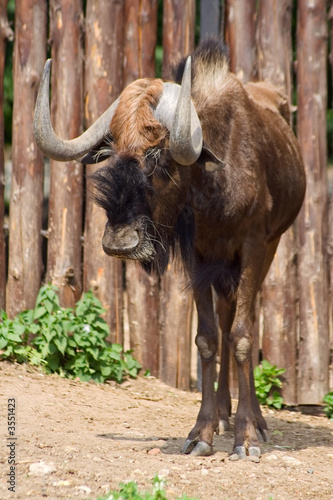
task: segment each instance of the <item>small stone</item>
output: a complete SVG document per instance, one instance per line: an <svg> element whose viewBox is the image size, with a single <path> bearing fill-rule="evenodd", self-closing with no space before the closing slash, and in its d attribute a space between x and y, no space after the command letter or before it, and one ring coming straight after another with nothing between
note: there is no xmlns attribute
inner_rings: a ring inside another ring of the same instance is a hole
<svg viewBox="0 0 333 500"><path fill-rule="evenodd" d="M158 474L159 477L163 479L169 476L170 472L170 470L168 469L161 469Z"/></svg>
<svg viewBox="0 0 333 500"><path fill-rule="evenodd" d="M266 460L273 461L278 460L278 459L277 455L273 454L269 454L271 455L267 455L265 458Z"/></svg>
<svg viewBox="0 0 333 500"><path fill-rule="evenodd" d="M312 474L314 473L314 469L309 468L308 470L307 468L307 473Z"/></svg>
<svg viewBox="0 0 333 500"><path fill-rule="evenodd" d="M91 491L91 488L85 485L83 485L75 487L76 490L85 494L90 495Z"/></svg>
<svg viewBox="0 0 333 500"><path fill-rule="evenodd" d="M215 467L211 469L212 472L216 474L218 474L222 473L223 469L220 467Z"/></svg>
<svg viewBox="0 0 333 500"><path fill-rule="evenodd" d="M235 453L231 455L230 454L229 460L231 461L235 461L239 460L239 456Z"/></svg>
<svg viewBox="0 0 333 500"><path fill-rule="evenodd" d="M154 448L148 451L148 455L156 456L157 455L161 453L161 452L160 448Z"/></svg>
<svg viewBox="0 0 333 500"><path fill-rule="evenodd" d="M209 471L208 469L203 469L205 468L201 469L201 475L206 476L204 475L208 475Z"/></svg>
<svg viewBox="0 0 333 500"><path fill-rule="evenodd" d="M52 462L48 463L43 462L45 461L39 461L41 462L34 463L30 465L29 470L30 475L41 476L49 474L56 472L56 468Z"/></svg>
<svg viewBox="0 0 333 500"><path fill-rule="evenodd" d="M71 446L67 446L66 445L65 450L66 453L77 452L77 449L75 447Z"/></svg>
<svg viewBox="0 0 333 500"><path fill-rule="evenodd" d="M142 470L138 469L135 469L133 472L133 474L137 476L138 475L142 476L144 473L143 474Z"/></svg>
<svg viewBox="0 0 333 500"><path fill-rule="evenodd" d="M250 456L246 456L245 460L248 461L256 463L259 463L260 462L260 458L258 456L252 455Z"/></svg>
<svg viewBox="0 0 333 500"><path fill-rule="evenodd" d="M66 486L67 487L71 485L71 481L65 480L61 480L56 482L55 483L54 481L53 486L58 487Z"/></svg>
<svg viewBox="0 0 333 500"><path fill-rule="evenodd" d="M130 387L131 387L131 383L130 381L126 381L121 384L121 388L126 389Z"/></svg>
<svg viewBox="0 0 333 500"><path fill-rule="evenodd" d="M282 459L287 463L293 465L301 465L302 463L301 461L293 457L289 456L283 456Z"/></svg>

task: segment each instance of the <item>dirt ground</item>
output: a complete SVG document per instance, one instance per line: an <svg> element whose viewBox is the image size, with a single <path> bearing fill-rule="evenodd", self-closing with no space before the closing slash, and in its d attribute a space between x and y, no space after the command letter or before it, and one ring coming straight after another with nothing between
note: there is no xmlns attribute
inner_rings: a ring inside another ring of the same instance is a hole
<svg viewBox="0 0 333 500"><path fill-rule="evenodd" d="M232 450L233 430L215 438L215 454L210 457L191 457L180 454L186 436L195 422L200 402L200 394L183 392L169 387L157 380L140 378L126 382L120 386L111 384L99 385L62 379L58 376L46 376L27 367L1 362L0 367L0 417L1 429L0 466L1 472L0 499L94 499L117 487L119 483L135 480L141 490L151 490L152 480L156 473L165 479L168 498L179 498L183 493L198 499L315 499L333 499L333 423L323 416L307 415L299 412L264 410L270 431L270 442L262 446L262 456L259 463L248 461L231 461L228 457ZM8 491L10 445L7 424L8 400L13 398L16 404L15 457L17 463L15 471L16 492Z"/></svg>

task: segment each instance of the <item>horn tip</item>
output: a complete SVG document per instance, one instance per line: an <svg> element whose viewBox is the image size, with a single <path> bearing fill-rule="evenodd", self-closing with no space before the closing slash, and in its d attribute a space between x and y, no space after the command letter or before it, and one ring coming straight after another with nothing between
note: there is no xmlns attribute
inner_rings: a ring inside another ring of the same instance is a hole
<svg viewBox="0 0 333 500"><path fill-rule="evenodd" d="M48 59L47 59L44 65L43 74L45 76L49 74L50 74L51 67L52 61L52 59L50 58Z"/></svg>

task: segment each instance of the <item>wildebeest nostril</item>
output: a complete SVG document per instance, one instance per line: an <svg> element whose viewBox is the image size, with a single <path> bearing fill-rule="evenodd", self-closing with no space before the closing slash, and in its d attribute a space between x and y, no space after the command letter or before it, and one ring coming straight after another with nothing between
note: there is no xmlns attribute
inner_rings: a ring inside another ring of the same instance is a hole
<svg viewBox="0 0 333 500"><path fill-rule="evenodd" d="M108 225L104 234L102 243L104 252L109 255L117 255L126 254L136 249L140 243L140 239L138 230L130 226L126 226L122 228L116 230L112 230Z"/></svg>
<svg viewBox="0 0 333 500"><path fill-rule="evenodd" d="M139 234L137 230L130 229L126 231L125 230L124 234L121 234L118 240L120 244L120 248L124 251L128 251L133 250L138 246L140 240L139 239Z"/></svg>

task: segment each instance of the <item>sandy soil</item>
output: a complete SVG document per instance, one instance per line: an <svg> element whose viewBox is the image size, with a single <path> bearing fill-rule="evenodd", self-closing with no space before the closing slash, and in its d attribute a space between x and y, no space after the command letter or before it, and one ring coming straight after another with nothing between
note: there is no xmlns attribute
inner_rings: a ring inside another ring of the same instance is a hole
<svg viewBox="0 0 333 500"><path fill-rule="evenodd" d="M102 386L63 379L57 376L47 376L25 367L2 362L0 366L0 416L1 430L0 463L0 499L94 499L110 490L118 487L119 483L136 480L141 490L151 489L152 478L157 474L166 479L166 488L169 499L180 497L183 493L199 499L309 499L333 499L333 423L323 416L308 415L294 411L280 411L264 410L271 434L269 443L262 446L263 454L259 464L249 461L231 461L228 457L232 450L233 430L215 438L215 452L213 456L200 458L180 455L186 436L195 422L200 402L200 394L183 392L171 388L157 380L140 378L126 382L121 386L106 384ZM10 443L7 426L8 398L16 398L15 458L17 463L15 470L16 493L8 490Z"/></svg>

